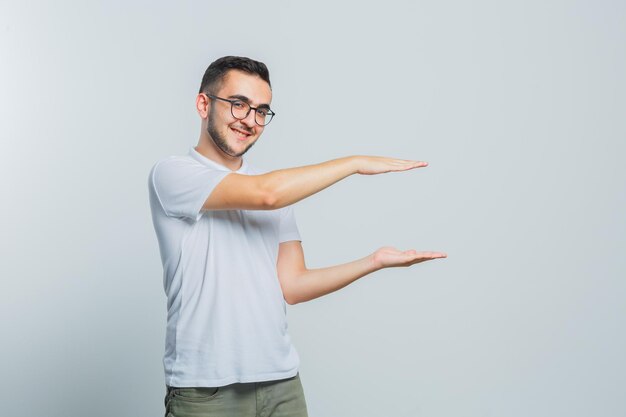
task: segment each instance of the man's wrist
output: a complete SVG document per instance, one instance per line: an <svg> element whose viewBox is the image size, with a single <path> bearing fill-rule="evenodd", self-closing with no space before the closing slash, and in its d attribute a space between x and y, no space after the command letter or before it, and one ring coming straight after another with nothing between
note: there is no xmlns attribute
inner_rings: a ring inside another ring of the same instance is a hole
<svg viewBox="0 0 626 417"><path fill-rule="evenodd" d="M383 267L376 257L376 252L374 252L366 257L370 271L371 272L369 273L374 272L384 268Z"/></svg>
<svg viewBox="0 0 626 417"><path fill-rule="evenodd" d="M350 175L356 174L360 173L359 172L360 161L359 156L349 156L344 158L349 168Z"/></svg>

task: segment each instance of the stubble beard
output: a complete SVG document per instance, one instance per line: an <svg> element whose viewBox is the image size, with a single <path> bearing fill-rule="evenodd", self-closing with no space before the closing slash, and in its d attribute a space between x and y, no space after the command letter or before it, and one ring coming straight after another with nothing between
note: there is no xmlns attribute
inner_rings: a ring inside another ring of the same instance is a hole
<svg viewBox="0 0 626 417"><path fill-rule="evenodd" d="M217 130L215 125L215 121L213 115L213 111L209 116L207 126L207 131L209 135L212 139L216 146L223 152L228 155L232 157L240 157L246 153L256 142L251 142L241 153L236 153L228 144L225 138Z"/></svg>

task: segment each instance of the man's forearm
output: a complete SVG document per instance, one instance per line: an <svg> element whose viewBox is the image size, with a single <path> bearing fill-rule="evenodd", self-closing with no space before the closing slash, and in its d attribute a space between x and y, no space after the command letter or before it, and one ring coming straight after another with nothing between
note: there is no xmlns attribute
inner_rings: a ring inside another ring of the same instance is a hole
<svg viewBox="0 0 626 417"><path fill-rule="evenodd" d="M375 266L373 256L369 254L367 257L348 263L330 267L318 269L309 269L300 275L292 278L290 283L289 294L285 297L289 304L295 304L308 301L322 296L338 290L348 285L362 277L380 269Z"/></svg>
<svg viewBox="0 0 626 417"><path fill-rule="evenodd" d="M273 209L277 209L290 205L318 192L351 175L357 173L356 157L345 157L336 159L313 165L284 169L274 171L261 175L263 186L270 198L270 205Z"/></svg>

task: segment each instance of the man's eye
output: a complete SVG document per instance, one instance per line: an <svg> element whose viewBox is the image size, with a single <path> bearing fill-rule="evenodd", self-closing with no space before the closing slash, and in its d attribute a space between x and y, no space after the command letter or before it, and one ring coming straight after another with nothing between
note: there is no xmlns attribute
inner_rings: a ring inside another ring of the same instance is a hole
<svg viewBox="0 0 626 417"><path fill-rule="evenodd" d="M232 102L233 107L234 107L238 109L244 109L245 107L246 106L244 102L239 101L236 101Z"/></svg>
<svg viewBox="0 0 626 417"><path fill-rule="evenodd" d="M264 108L260 109L257 109L257 112L260 116L265 117L268 115L268 109L263 109Z"/></svg>

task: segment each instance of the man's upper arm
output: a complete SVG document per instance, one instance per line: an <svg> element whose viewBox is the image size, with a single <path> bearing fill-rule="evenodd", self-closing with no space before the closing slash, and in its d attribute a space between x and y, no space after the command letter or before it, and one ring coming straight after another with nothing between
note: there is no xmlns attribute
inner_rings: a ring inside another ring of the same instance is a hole
<svg viewBox="0 0 626 417"><path fill-rule="evenodd" d="M278 277L285 300L292 305L293 301L291 292L293 280L306 271L305 259L303 249L300 241L295 240L280 243L277 262L277 269Z"/></svg>
<svg viewBox="0 0 626 417"><path fill-rule="evenodd" d="M272 208L270 202L269 193L263 188L260 175L247 175L234 173L230 173L215 187L204 203L202 209L205 210L232 210L237 209L260 210L267 210Z"/></svg>
<svg viewBox="0 0 626 417"><path fill-rule="evenodd" d="M212 169L203 164L195 162L183 157L170 157L156 163L151 170L149 177L149 186L151 190L167 216L181 218L188 218L197 222L203 210L238 209L247 209L256 210L269 209L268 194L265 190L263 175L244 175L225 170Z"/></svg>

